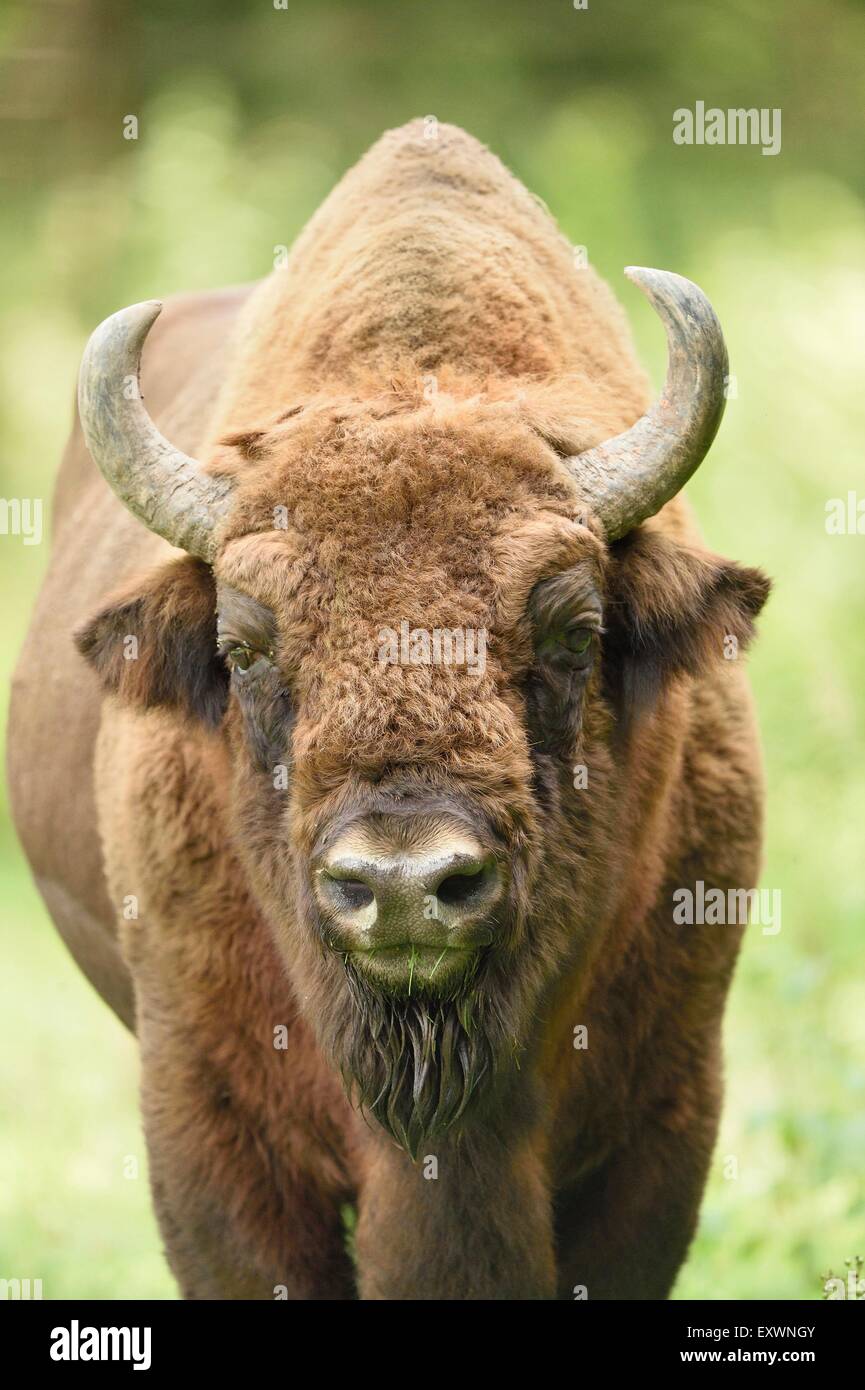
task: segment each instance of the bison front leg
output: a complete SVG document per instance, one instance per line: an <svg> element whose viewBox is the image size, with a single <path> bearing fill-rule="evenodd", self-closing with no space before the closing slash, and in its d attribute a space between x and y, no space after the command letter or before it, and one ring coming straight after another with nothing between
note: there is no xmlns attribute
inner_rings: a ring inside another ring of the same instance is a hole
<svg viewBox="0 0 865 1390"><path fill-rule="evenodd" d="M656 1300L668 1298L697 1226L701 1198L711 1158L716 1129L716 1115L707 1113L684 1131L657 1119L645 1123L628 1148L618 1152L576 1189L560 1197L556 1204L556 1236L560 1299L621 1300Z"/></svg>
<svg viewBox="0 0 865 1390"><path fill-rule="evenodd" d="M433 1300L549 1299L555 1294L551 1204L542 1162L527 1144L510 1151L498 1141L488 1145L473 1134L470 1146L431 1142L416 1163L385 1139L376 1142L360 1197L357 1243L359 1289L363 1299Z"/></svg>
<svg viewBox="0 0 865 1390"><path fill-rule="evenodd" d="M334 1163L332 1154L310 1150L298 1132L282 1134L280 1143L243 1100L227 1075L219 1076L199 1057L176 1058L164 1069L151 1057L145 1057L142 1081L142 1107L154 1206L168 1261L183 1298L197 1300L326 1300L356 1298L353 1272L344 1244L339 1197L327 1180Z"/></svg>
<svg viewBox="0 0 865 1390"><path fill-rule="evenodd" d="M244 1035L239 1025L225 1026L227 1011L207 1010L180 1020L181 1008L157 1009L139 980L137 1008L141 1049L141 1101L154 1205L168 1261L184 1298L199 1300L327 1300L356 1298L354 1275L344 1241L340 1207L351 1198L339 1136L328 1110L329 1089L336 1087L324 1072L317 1090L317 1068L295 1027L289 1030L295 1047L286 1054L258 1045L254 1028ZM267 1018L278 1016L272 1001L260 1002Z"/></svg>

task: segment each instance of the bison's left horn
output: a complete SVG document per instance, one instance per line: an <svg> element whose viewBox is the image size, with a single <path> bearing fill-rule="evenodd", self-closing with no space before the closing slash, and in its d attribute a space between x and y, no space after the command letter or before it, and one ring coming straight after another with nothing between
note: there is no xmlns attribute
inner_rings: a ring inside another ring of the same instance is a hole
<svg viewBox="0 0 865 1390"><path fill-rule="evenodd" d="M139 368L143 344L163 305L157 301L146 301L112 314L94 331L86 347L79 374L79 410L86 443L93 458L115 494L146 527L179 548L210 562L215 556L214 531L229 509L231 481L207 474L200 463L174 447L161 435L144 407L139 391Z"/></svg>
<svg viewBox="0 0 865 1390"><path fill-rule="evenodd" d="M674 273L639 267L627 267L624 274L643 290L664 322L668 340L668 369L663 393L647 413L626 432L567 460L577 484L611 540L623 535L655 513L681 489L704 458L717 431L724 410L728 359L721 326L707 298L694 283Z"/></svg>

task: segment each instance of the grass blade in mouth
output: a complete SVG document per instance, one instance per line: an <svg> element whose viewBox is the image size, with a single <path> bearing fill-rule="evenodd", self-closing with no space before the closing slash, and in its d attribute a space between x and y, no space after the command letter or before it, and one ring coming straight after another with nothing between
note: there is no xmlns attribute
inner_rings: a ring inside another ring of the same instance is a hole
<svg viewBox="0 0 865 1390"><path fill-rule="evenodd" d="M434 976L438 968L445 956L448 948L445 947L436 962L430 974L430 980Z"/></svg>
<svg viewBox="0 0 865 1390"><path fill-rule="evenodd" d="M411 996L412 990L412 985L414 969L416 957L416 952L413 945L411 953L408 986L408 995Z"/></svg>

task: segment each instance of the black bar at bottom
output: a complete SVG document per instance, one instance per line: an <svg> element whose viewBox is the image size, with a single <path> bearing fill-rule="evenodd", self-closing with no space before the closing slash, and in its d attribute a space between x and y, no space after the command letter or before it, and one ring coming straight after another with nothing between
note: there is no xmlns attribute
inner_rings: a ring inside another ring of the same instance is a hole
<svg viewBox="0 0 865 1390"><path fill-rule="evenodd" d="M539 1374L549 1375L551 1354L563 1359L565 1375L582 1375L598 1361L613 1371L634 1369L664 1372L673 1367L760 1365L768 1369L805 1366L825 1374L857 1365L863 1332L862 1315L832 1302L718 1302L522 1304L518 1307L493 1303L412 1305L325 1303L35 1302L5 1302L0 1321L5 1365L16 1367L18 1381L32 1371L62 1378L74 1375L98 1376L101 1370L142 1375L212 1371L221 1377L251 1374L290 1380L332 1374L342 1358L353 1371L374 1377L389 1366L390 1375L436 1377L478 1366L488 1370L502 1358L519 1355L523 1375L535 1363Z"/></svg>

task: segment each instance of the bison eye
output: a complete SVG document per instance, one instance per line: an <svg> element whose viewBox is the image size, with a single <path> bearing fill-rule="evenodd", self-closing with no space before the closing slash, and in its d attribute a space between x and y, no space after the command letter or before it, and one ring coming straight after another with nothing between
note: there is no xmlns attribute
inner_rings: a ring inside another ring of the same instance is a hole
<svg viewBox="0 0 865 1390"><path fill-rule="evenodd" d="M222 648L222 653L232 670L247 671L260 660L272 658L272 651L264 652L256 649L247 644L237 644Z"/></svg>
<svg viewBox="0 0 865 1390"><path fill-rule="evenodd" d="M593 633L590 628L577 628L566 632L557 639L562 646L575 655L581 655L587 651L592 641Z"/></svg>
<svg viewBox="0 0 865 1390"><path fill-rule="evenodd" d="M555 662L572 664L584 664L590 658L595 629L583 626L566 629L552 633L540 643L539 652L542 657Z"/></svg>

